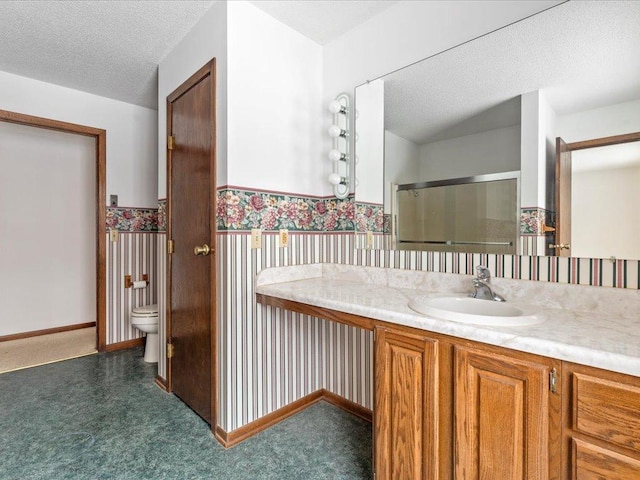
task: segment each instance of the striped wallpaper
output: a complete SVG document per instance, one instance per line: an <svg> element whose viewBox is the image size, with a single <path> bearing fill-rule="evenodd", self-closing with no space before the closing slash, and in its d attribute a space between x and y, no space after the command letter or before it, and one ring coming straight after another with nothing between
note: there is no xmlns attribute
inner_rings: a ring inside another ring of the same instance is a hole
<svg viewBox="0 0 640 480"><path fill-rule="evenodd" d="M142 335L129 324L129 314L131 309L138 306L156 303L158 288L158 257L157 232L127 232L121 231L117 242L111 242L107 233L106 246L106 272L107 276L106 291L106 322L107 344L112 344L137 338ZM133 281L142 279L142 274L148 274L150 283L147 288L135 290L131 288L124 289L124 275L131 275Z"/></svg>
<svg viewBox="0 0 640 480"><path fill-rule="evenodd" d="M270 232L263 233L262 249L251 249L248 229L219 231L216 239L218 258L218 304L219 426L228 433L320 388L324 388L368 408L372 408L373 371L372 364L372 333L296 313L256 304L253 290L254 274L265 268L287 265L328 262L453 273L472 274L475 265L486 264L497 277L638 289L640 284L640 262L503 255L393 251L386 249L390 236L378 233L374 235L374 249L365 249L365 235L355 235L350 232L290 231L290 242L287 248L279 248L277 234ZM162 278L158 298L160 312L161 352L157 375L166 379L165 338L166 234L160 231L157 235L157 269ZM531 235L534 243L545 237Z"/></svg>
<svg viewBox="0 0 640 480"><path fill-rule="evenodd" d="M354 264L380 267L432 271L444 273L474 274L474 267L481 264L488 266L494 277L561 283L636 289L640 288L640 260L620 260L556 257L459 253L443 252L426 252L387 250L357 249Z"/></svg>
<svg viewBox="0 0 640 480"><path fill-rule="evenodd" d="M253 292L253 277L262 269L277 266L322 262L346 262L353 254L352 234L307 234L291 233L289 247L280 249L276 234L264 234L262 248L258 250L250 249L250 236L246 233L220 233L217 239L220 293L218 304L219 364L219 425L226 431L234 430L321 388L327 389L370 408L372 404L372 346L371 333L320 319L257 304Z"/></svg>

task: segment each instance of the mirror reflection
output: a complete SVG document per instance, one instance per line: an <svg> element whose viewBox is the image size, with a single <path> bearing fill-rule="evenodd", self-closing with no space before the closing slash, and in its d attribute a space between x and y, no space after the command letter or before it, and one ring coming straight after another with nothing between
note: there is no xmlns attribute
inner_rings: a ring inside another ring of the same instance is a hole
<svg viewBox="0 0 640 480"><path fill-rule="evenodd" d="M515 254L519 225L516 221L519 212L518 201L519 172L510 172L503 174L493 174L439 181L398 185L393 196L397 203L391 229L395 236L395 244L402 249L410 248L418 250L465 252L472 248L475 252L498 254Z"/></svg>
<svg viewBox="0 0 640 480"><path fill-rule="evenodd" d="M625 142L626 153L615 153L615 145L601 148L612 149L612 159L593 148L570 149L572 157L569 188L563 179L556 180L556 163L562 163L562 152L557 152L556 137L568 145L585 145L589 141L640 132L640 30L640 2L568 2L480 38L355 88L356 121L356 203L368 206L366 211L384 213L386 222L358 221L358 230L384 233L385 245L395 249L486 252L486 244L453 245L454 238L437 237L440 246L425 247L432 238L417 235L435 221L428 213L429 205L407 204L403 199L412 184L446 181L507 172L517 172L521 181L512 221L516 223L515 253L526 255L564 255L607 258L640 258L640 251L632 249L640 221L637 190L640 158L638 143ZM432 209L440 210L450 225L465 225L465 241L479 243L490 225L501 225L504 220L488 202L476 217L458 217L430 203ZM413 209L417 211L409 242L401 242L401 220ZM466 215L483 201L476 198L474 207L463 209ZM633 187L623 192L621 177Z"/></svg>

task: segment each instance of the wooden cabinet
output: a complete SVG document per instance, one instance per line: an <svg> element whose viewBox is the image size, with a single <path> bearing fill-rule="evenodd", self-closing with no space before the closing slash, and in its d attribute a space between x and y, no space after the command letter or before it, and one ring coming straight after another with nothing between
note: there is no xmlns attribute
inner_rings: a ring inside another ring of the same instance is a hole
<svg viewBox="0 0 640 480"><path fill-rule="evenodd" d="M375 466L377 480L438 479L438 426L439 422L438 361L438 341L422 336L404 333L384 328L377 327L375 333L375 405L374 410Z"/></svg>
<svg viewBox="0 0 640 480"><path fill-rule="evenodd" d="M565 400L566 421L564 427L565 472L568 479L590 480L601 479L617 480L640 479L640 378L633 377L588 367L565 363L565 390L567 394Z"/></svg>
<svg viewBox="0 0 640 480"><path fill-rule="evenodd" d="M560 395L550 391L550 375L562 369L559 361L470 342L457 342L448 337L419 335L419 331L376 327L374 433L376 479L431 480L460 479L514 480L519 479L544 480L560 478L561 452Z"/></svg>
<svg viewBox="0 0 640 480"><path fill-rule="evenodd" d="M640 378L611 372L457 338L285 300L259 296L263 303L375 331L374 466L377 480L518 480L640 480Z"/></svg>
<svg viewBox="0 0 640 480"><path fill-rule="evenodd" d="M540 479L559 478L559 459L553 448L559 445L560 433L559 414L561 398L550 390L550 375L560 370L560 363L530 355L506 351L498 354L494 348L454 346L454 410L455 414L454 427L455 436L454 451L455 479L514 479Z"/></svg>

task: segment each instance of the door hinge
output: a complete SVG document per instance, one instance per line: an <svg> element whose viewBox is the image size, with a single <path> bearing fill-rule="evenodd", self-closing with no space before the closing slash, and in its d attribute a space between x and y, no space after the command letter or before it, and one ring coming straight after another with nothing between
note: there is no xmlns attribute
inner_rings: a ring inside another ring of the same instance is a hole
<svg viewBox="0 0 640 480"><path fill-rule="evenodd" d="M174 345L171 343L167 343L167 358L169 359L173 357L174 355Z"/></svg>
<svg viewBox="0 0 640 480"><path fill-rule="evenodd" d="M167 243L167 253L169 254L173 254L174 252L174 241L172 240L168 240Z"/></svg>
<svg viewBox="0 0 640 480"><path fill-rule="evenodd" d="M558 384L557 372L556 368L554 368L550 371L549 376L549 388L552 394L553 393L557 393L557 382Z"/></svg>
<svg viewBox="0 0 640 480"><path fill-rule="evenodd" d="M167 149L169 150L173 150L175 145L175 138L173 135L169 135L167 138Z"/></svg>

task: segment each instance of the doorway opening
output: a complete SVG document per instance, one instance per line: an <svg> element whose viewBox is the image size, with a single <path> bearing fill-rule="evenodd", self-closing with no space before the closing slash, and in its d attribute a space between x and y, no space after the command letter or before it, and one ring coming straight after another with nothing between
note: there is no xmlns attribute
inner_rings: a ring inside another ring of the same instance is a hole
<svg viewBox="0 0 640 480"><path fill-rule="evenodd" d="M638 258L640 253L635 240L638 236L637 191L637 182L640 177L640 132L631 133L568 143L558 136L556 144L555 180L556 184L555 199L556 220L554 244L550 246L558 256L568 256L604 258Z"/></svg>
<svg viewBox="0 0 640 480"><path fill-rule="evenodd" d="M95 142L95 201L95 268L96 275L95 288L96 349L101 352L106 350L106 287L105 283L106 275L106 178L106 131L101 129L8 111L0 110L0 122L9 123L83 136L93 138ZM43 235L42 247L46 249L46 243Z"/></svg>

